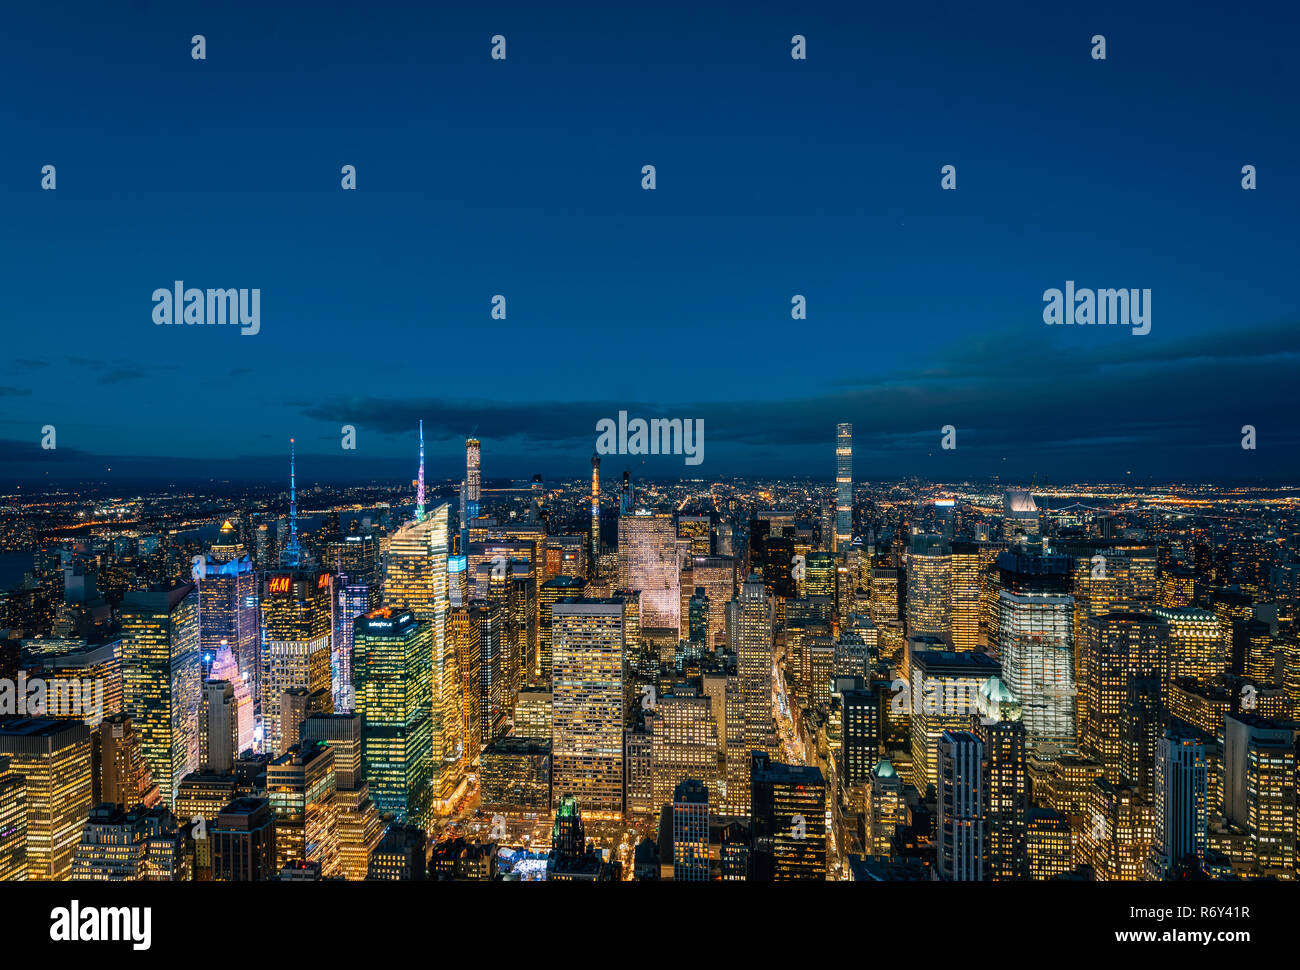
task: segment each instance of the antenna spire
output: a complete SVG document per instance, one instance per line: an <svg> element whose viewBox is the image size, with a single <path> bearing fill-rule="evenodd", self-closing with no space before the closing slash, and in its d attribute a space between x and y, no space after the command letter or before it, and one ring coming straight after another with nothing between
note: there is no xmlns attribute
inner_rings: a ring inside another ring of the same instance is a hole
<svg viewBox="0 0 1300 970"><path fill-rule="evenodd" d="M419 427L419 466L417 488L417 506L415 516L417 522L424 520L426 514L425 507L425 461L423 435L423 422L420 418Z"/></svg>
<svg viewBox="0 0 1300 970"><path fill-rule="evenodd" d="M298 539L296 493L296 456L295 439L291 437L290 486L290 538L284 553L284 564L295 568L301 564L301 554Z"/></svg>

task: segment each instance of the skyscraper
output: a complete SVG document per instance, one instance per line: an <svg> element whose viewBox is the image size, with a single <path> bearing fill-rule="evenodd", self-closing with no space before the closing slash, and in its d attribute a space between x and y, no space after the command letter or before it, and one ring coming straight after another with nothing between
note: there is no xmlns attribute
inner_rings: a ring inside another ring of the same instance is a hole
<svg viewBox="0 0 1300 970"><path fill-rule="evenodd" d="M598 577L598 567L600 551L600 507L599 503L600 491L600 459L598 455L593 455L591 460L592 468L591 491L590 564L589 575Z"/></svg>
<svg viewBox="0 0 1300 970"><path fill-rule="evenodd" d="M431 786L434 771L432 669L433 631L431 622L418 620L412 611L383 606L356 620L354 632L357 713L361 716L364 771L377 809L412 825L427 827L431 810Z"/></svg>
<svg viewBox="0 0 1300 970"><path fill-rule="evenodd" d="M619 524L619 589L640 591L641 595L641 628L672 630L674 641L680 628L681 593L677 551L677 532L672 514L640 511L632 515L621 517Z"/></svg>
<svg viewBox="0 0 1300 970"><path fill-rule="evenodd" d="M936 803L936 871L943 881L985 881L988 858L988 797L984 767L984 746L980 738L968 731L945 730L938 740L938 795Z"/></svg>
<svg viewBox="0 0 1300 970"><path fill-rule="evenodd" d="M26 877L28 881L61 881L69 878L75 850L92 807L91 748L90 731L84 723L71 720L17 719L0 722L0 760L7 759L10 771L22 777L26 788Z"/></svg>
<svg viewBox="0 0 1300 970"><path fill-rule="evenodd" d="M741 705L743 710L745 752L770 752L775 745L772 699L773 669L773 625L772 606L761 579L752 572L734 601L729 606L728 620L731 648L737 655Z"/></svg>
<svg viewBox="0 0 1300 970"><path fill-rule="evenodd" d="M673 852L673 881L708 881L710 868L709 849L709 788L698 779L686 779L675 786L671 797Z"/></svg>
<svg viewBox="0 0 1300 970"><path fill-rule="evenodd" d="M621 598L569 599L558 601L553 608L553 714L552 783L557 806L565 796L573 796L588 814L618 815L624 811L624 698L625 604Z"/></svg>
<svg viewBox="0 0 1300 970"><path fill-rule="evenodd" d="M198 769L200 757L201 671L198 591L193 584L184 584L168 591L128 591L122 604L123 709L140 735L143 757L169 808L173 806L183 776Z"/></svg>
<svg viewBox="0 0 1300 970"><path fill-rule="evenodd" d="M840 422L837 426L836 443L836 507L834 549L837 553L847 548L852 538L853 480L852 424Z"/></svg>
<svg viewBox="0 0 1300 970"><path fill-rule="evenodd" d="M1155 837L1151 865L1153 878L1164 879L1188 855L1203 861L1205 855L1208 814L1208 765L1205 746L1200 739L1188 733L1180 733L1167 729L1159 739L1155 766L1154 807Z"/></svg>
<svg viewBox="0 0 1300 970"><path fill-rule="evenodd" d="M215 556L216 545L204 561L202 575L199 582L199 620L204 667L210 670L217 664L234 662L235 675L226 669L216 676L231 680L236 696L240 751L253 746L257 719L260 714L260 683L261 667L259 651L258 606L258 580L251 560L244 555L223 562ZM229 662L221 656L226 650L231 654Z"/></svg>
<svg viewBox="0 0 1300 970"><path fill-rule="evenodd" d="M794 881L825 880L827 867L826 784L820 769L816 767L775 763L762 751L753 751L751 768L751 809L754 839L753 878L757 881Z"/></svg>
<svg viewBox="0 0 1300 970"><path fill-rule="evenodd" d="M283 736L283 705L286 692L297 689L306 690L309 711L332 713L333 692L332 687L333 573L314 570L270 571L264 576L261 600L262 618L262 738L265 749L274 755L282 754L288 747Z"/></svg>

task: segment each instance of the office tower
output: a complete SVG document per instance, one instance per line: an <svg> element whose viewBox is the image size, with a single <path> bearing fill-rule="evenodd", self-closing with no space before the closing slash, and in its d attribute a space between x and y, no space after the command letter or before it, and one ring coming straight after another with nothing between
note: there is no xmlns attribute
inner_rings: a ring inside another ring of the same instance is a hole
<svg viewBox="0 0 1300 970"><path fill-rule="evenodd" d="M827 871L827 836L825 818L827 803L826 785L820 768L773 763L765 752L753 751L751 766L751 810L754 839L753 871L755 881L792 881L825 880Z"/></svg>
<svg viewBox="0 0 1300 970"><path fill-rule="evenodd" d="M520 694L517 701L512 736L542 740L550 740L552 733L552 694L548 684L528 686Z"/></svg>
<svg viewBox="0 0 1300 970"><path fill-rule="evenodd" d="M1156 676L1136 676L1127 681L1127 694L1119 717L1119 777L1126 783L1135 787L1143 799L1149 800L1153 797L1157 751L1164 720L1160 679Z"/></svg>
<svg viewBox="0 0 1300 970"><path fill-rule="evenodd" d="M332 715L313 715L303 724L303 743L307 745L327 745L333 753L336 788L333 800L338 851L338 874L350 881L364 880L367 876L370 858L383 835L384 824L370 794L370 787L363 775L363 730L361 714L336 714Z"/></svg>
<svg viewBox="0 0 1300 970"><path fill-rule="evenodd" d="M1205 746L1195 735L1166 729L1160 738L1155 764L1154 809L1155 843L1153 849L1151 875L1156 879L1167 879L1172 870L1188 856L1195 856L1198 861L1205 858L1208 811L1208 765Z"/></svg>
<svg viewBox="0 0 1300 970"><path fill-rule="evenodd" d="M231 685L233 697L232 717L236 736L233 749L237 753L255 748L259 735L256 718L254 714L255 707L260 711L260 701L256 702L249 685L251 681L245 679L238 667L237 659L227 644L221 644L209 664L205 653L203 665L207 670L207 681L221 681ZM261 679L259 671L257 682Z"/></svg>
<svg viewBox="0 0 1300 970"><path fill-rule="evenodd" d="M746 752L770 752L775 745L775 732L772 702L773 667L773 609L761 579L752 572L738 595L728 606L728 635L732 651L736 654L744 729L744 748ZM752 789L752 784L744 787Z"/></svg>
<svg viewBox="0 0 1300 970"><path fill-rule="evenodd" d="M836 444L836 499L834 552L840 553L849 546L852 536L853 482L852 435L852 423L841 423L837 425Z"/></svg>
<svg viewBox="0 0 1300 970"><path fill-rule="evenodd" d="M971 733L982 743L984 764L983 770L987 815L987 834L986 877L994 881L1011 881L1029 879L1026 852L1027 827L1029 810L1029 784L1026 755L1026 731L1022 721L996 719L977 715L972 717ZM989 683L1001 683L995 679Z"/></svg>
<svg viewBox="0 0 1300 970"><path fill-rule="evenodd" d="M600 551L600 542L599 473L600 459L598 455L593 455L591 460L592 466L590 548L589 552L591 566L590 575L597 576Z"/></svg>
<svg viewBox="0 0 1300 970"><path fill-rule="evenodd" d="M1262 875L1288 880L1293 879L1297 849L1296 814L1296 725L1292 722L1272 721L1247 713L1225 715L1223 730L1223 816L1228 822L1247 833L1250 852Z"/></svg>
<svg viewBox="0 0 1300 970"><path fill-rule="evenodd" d="M1191 606L1195 596L1195 574L1192 570L1175 567L1162 569L1157 580L1157 602L1160 607L1166 609L1178 609Z"/></svg>
<svg viewBox="0 0 1300 970"><path fill-rule="evenodd" d="M662 808L655 805L653 782L653 731L654 712L644 708L634 699L630 706L629 717L630 725L625 727L625 810L628 815L641 816L652 816Z"/></svg>
<svg viewBox="0 0 1300 970"><path fill-rule="evenodd" d="M482 748L484 736L484 722L482 709L481 672L482 657L480 607L467 602L461 606L452 608L449 621L449 635L454 646L461 685L461 719L463 727L466 757L470 761Z"/></svg>
<svg viewBox="0 0 1300 970"><path fill-rule="evenodd" d="M353 632L356 619L370 611L375 605L374 587L370 584L357 582L349 574L340 574L338 589L338 599L335 630L335 709L341 713L351 713L355 706L353 662Z"/></svg>
<svg viewBox="0 0 1300 970"><path fill-rule="evenodd" d="M871 620L878 626L898 621L900 617L900 597L899 568L886 566L878 566L871 569Z"/></svg>
<svg viewBox="0 0 1300 970"><path fill-rule="evenodd" d="M913 538L907 561L907 599L906 614L908 635L949 636L952 593L951 552L943 537L934 535L918 535Z"/></svg>
<svg viewBox="0 0 1300 970"><path fill-rule="evenodd" d="M938 744L938 796L936 806L936 872L943 881L985 881L988 877L988 795L984 770L984 746L980 738L968 731L946 731L941 734Z"/></svg>
<svg viewBox="0 0 1300 970"><path fill-rule="evenodd" d="M304 861L318 864L323 877L330 878L339 872L339 853L335 799L337 784L334 750L324 742L296 744L267 765L267 796L275 817L276 839L276 872L295 862Z"/></svg>
<svg viewBox="0 0 1300 970"><path fill-rule="evenodd" d="M192 583L167 591L127 591L122 607L123 708L141 737L144 759L168 806L173 806L181 778L199 767L200 753L201 674L198 590Z"/></svg>
<svg viewBox="0 0 1300 970"><path fill-rule="evenodd" d="M552 780L556 800L572 795L589 812L618 815L623 812L624 726L623 680L625 643L625 602L618 598L584 599L573 598L557 602L553 608L553 719Z"/></svg>
<svg viewBox="0 0 1300 970"><path fill-rule="evenodd" d="M1121 748L1122 716L1128 704L1130 682L1137 677L1158 677L1163 666L1166 627L1163 621L1153 615L1127 612L1113 612L1087 620L1085 627L1085 646L1089 679L1084 686L1085 721L1079 744L1085 753L1101 762L1110 781L1119 781L1121 777Z"/></svg>
<svg viewBox="0 0 1300 970"><path fill-rule="evenodd" d="M12 719L0 722L0 757L9 760L9 770L23 777L26 789L27 863L27 881L61 881L70 878L73 854L92 806L92 760L90 731L84 723L72 720Z"/></svg>
<svg viewBox="0 0 1300 970"><path fill-rule="evenodd" d="M195 880L212 881L212 840L209 829L225 805L241 794L237 789L237 779L233 773L219 774L200 772L189 774L183 779L178 793L175 814L178 824L191 832L194 844L194 864Z"/></svg>
<svg viewBox="0 0 1300 970"><path fill-rule="evenodd" d="M903 783L892 763L882 757L871 771L867 785L866 820L866 851L868 855L889 856L893 854L893 838L899 826L906 824L907 812Z"/></svg>
<svg viewBox="0 0 1300 970"><path fill-rule="evenodd" d="M705 783L697 779L685 779L676 786L671 797L673 836L673 881L710 881L710 833L709 790Z"/></svg>
<svg viewBox="0 0 1300 970"><path fill-rule="evenodd" d="M1151 804L1143 801L1133 787L1114 784L1100 777L1089 790L1085 820L1080 836L1082 862L1092 865L1096 882L1139 881L1144 878L1154 836L1154 816Z"/></svg>
<svg viewBox="0 0 1300 970"><path fill-rule="evenodd" d="M385 587L387 605L412 612L415 621L429 624L431 644L432 720L430 725L433 750L430 811L443 811L464 777L463 703L460 696L461 680L457 667L455 646L447 632L450 609L447 567L449 551L449 505L441 504L421 521L404 524L390 539ZM478 507L477 465L474 461L475 482L470 509ZM477 458L477 442L472 440L471 455Z"/></svg>
<svg viewBox="0 0 1300 970"><path fill-rule="evenodd" d="M27 856L28 816L26 782L24 776L12 769L8 755L0 755L0 883L27 881Z"/></svg>
<svg viewBox="0 0 1300 970"><path fill-rule="evenodd" d="M1005 493L1002 525L1005 538L1013 541L1020 537L1037 535L1040 530L1038 509L1032 496L1028 491L1021 489L1008 489Z"/></svg>
<svg viewBox="0 0 1300 970"><path fill-rule="evenodd" d="M709 557L712 553L712 520L710 515L678 515L677 520L677 537L685 542L684 560L688 562L698 557Z"/></svg>
<svg viewBox="0 0 1300 970"><path fill-rule="evenodd" d="M476 623L478 628L479 660L477 685L480 726L480 742L485 744L505 734L508 727L508 660L507 656L509 624L500 605L480 600L471 601L467 622ZM466 691L476 689L473 681L466 684Z"/></svg>
<svg viewBox="0 0 1300 970"><path fill-rule="evenodd" d="M618 536L619 589L640 591L641 597L641 627L671 630L676 641L680 627L681 590L678 563L676 527L671 513L652 513L644 510L620 519Z"/></svg>
<svg viewBox="0 0 1300 970"><path fill-rule="evenodd" d="M186 837L180 830L172 813L162 806L150 809L142 807L127 811L114 805L102 804L91 811L74 855L71 878L75 881L105 882L126 881L189 881L192 874L185 847Z"/></svg>
<svg viewBox="0 0 1300 970"><path fill-rule="evenodd" d="M201 712L200 739L200 764L204 771L220 773L232 771L234 760L239 752L239 726L237 722L236 705L233 686L227 681L207 681L203 688L203 702Z"/></svg>
<svg viewBox="0 0 1300 970"><path fill-rule="evenodd" d="M735 596L736 586L736 562L733 556L712 556L695 556L692 562L692 582L696 588L702 588L707 596L709 606L707 622L707 646L716 647L726 642L726 614L727 606Z"/></svg>
<svg viewBox="0 0 1300 970"><path fill-rule="evenodd" d="M280 867L276 865L276 819L269 800L265 798L240 797L234 799L219 812L214 823L208 825L208 836L212 844L213 880L218 881L270 881L279 873Z"/></svg>
<svg viewBox="0 0 1300 970"><path fill-rule="evenodd" d="M620 514L625 515L630 514L633 510L634 500L634 496L630 480L630 473L626 469L623 473L622 484L622 489L620 499Z"/></svg>
<svg viewBox="0 0 1300 970"><path fill-rule="evenodd" d="M857 686L842 691L840 696L842 708L841 741L841 778L843 786L848 789L868 783L880 756L881 740L881 699L878 687L866 687L859 677Z"/></svg>
<svg viewBox="0 0 1300 970"><path fill-rule="evenodd" d="M720 746L717 720L712 709L710 697L703 695L692 685L678 683L655 699L651 729L652 739L652 778L653 804L656 810L671 803L675 789L687 779L698 779L716 793L719 789Z"/></svg>
<svg viewBox="0 0 1300 970"><path fill-rule="evenodd" d="M427 826L430 818L434 753L432 726L432 684L430 676L433 635L431 623L418 621L412 611L382 607L355 621L354 637L357 712L363 719L362 749L365 774L377 809L412 825Z"/></svg>
<svg viewBox="0 0 1300 970"><path fill-rule="evenodd" d="M130 808L142 803L151 807L161 798L144 758L141 737L128 716L119 714L106 719L100 726L100 802L114 804L124 808Z"/></svg>
<svg viewBox="0 0 1300 970"><path fill-rule="evenodd" d="M332 711L332 689L333 575L327 571L300 571L266 573L261 600L262 614L262 729L265 750L275 755L283 754L288 746L283 735L284 712L282 708L286 692L298 688L306 690L312 709L324 712Z"/></svg>
<svg viewBox="0 0 1300 970"><path fill-rule="evenodd" d="M483 750L479 774L482 806L491 809L529 813L549 812L551 804L551 741L546 739L511 735L495 740Z"/></svg>
<svg viewBox="0 0 1300 970"><path fill-rule="evenodd" d="M292 688L283 692L281 699L281 718L280 745L286 752L300 742L302 723L313 713L318 713L313 703L313 698L305 688Z"/></svg>
<svg viewBox="0 0 1300 970"><path fill-rule="evenodd" d="M1072 834L1069 821L1064 815L1047 808L1030 808L1028 815L1026 842L1026 865L1029 879L1036 881L1051 880L1073 869Z"/></svg>
<svg viewBox="0 0 1300 970"><path fill-rule="evenodd" d="M981 593L983 585L984 559L978 543L960 541L951 543L951 633L954 649L960 652L973 650L981 643Z"/></svg>
<svg viewBox="0 0 1300 970"><path fill-rule="evenodd" d="M1166 689L1172 681L1182 678L1192 678L1207 683L1228 672L1231 656L1225 648L1217 615L1211 611L1190 606L1162 607L1152 610L1152 614L1167 624L1167 660L1163 682Z"/></svg>
<svg viewBox="0 0 1300 970"><path fill-rule="evenodd" d="M1030 749L1072 748L1076 742L1075 658L1072 631L1074 602L1070 594L1070 560L1063 556L1037 556L1007 550L998 557L999 586L996 642L1006 685L1022 705L1022 717Z"/></svg>
<svg viewBox="0 0 1300 970"><path fill-rule="evenodd" d="M204 561L203 574L199 583L199 606L200 644L206 668L210 669L220 662L232 662L236 672L226 670L219 677L231 680L236 689L239 736L238 751L252 748L255 740L254 730L260 713L260 692L261 662L259 652L258 599L258 580L251 560L245 556L224 560L218 557L218 546L214 546Z"/></svg>
<svg viewBox="0 0 1300 970"><path fill-rule="evenodd" d="M937 747L944 730L961 731L969 726L971 713L977 713L979 692L989 679L1001 674L998 663L985 654L934 650L919 650L911 653L910 686L911 697L906 699L911 709L910 726L912 765L912 782L920 793L938 784Z"/></svg>
<svg viewBox="0 0 1300 970"><path fill-rule="evenodd" d="M695 587L695 591L687 603L686 614L689 619L686 627L687 639L697 651L702 651L710 641L708 627L710 605L708 596L702 587Z"/></svg>
<svg viewBox="0 0 1300 970"><path fill-rule="evenodd" d="M374 881L421 881L426 879L426 833L422 827L394 825L390 826L371 855L367 880Z"/></svg>

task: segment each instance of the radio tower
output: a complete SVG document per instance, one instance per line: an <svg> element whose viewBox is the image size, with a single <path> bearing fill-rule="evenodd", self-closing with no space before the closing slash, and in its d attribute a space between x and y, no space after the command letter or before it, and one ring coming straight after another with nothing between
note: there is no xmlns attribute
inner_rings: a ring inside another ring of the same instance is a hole
<svg viewBox="0 0 1300 970"><path fill-rule="evenodd" d="M422 423L422 418L419 423L419 467L417 485L417 505L415 516L417 522L423 521L425 517L425 462L423 438Z"/></svg>
<svg viewBox="0 0 1300 970"><path fill-rule="evenodd" d="M297 522L295 453L295 439L290 438L291 450L290 475L291 482L290 499L290 538L282 557L283 565L297 568L300 564L301 558L301 552L298 541Z"/></svg>

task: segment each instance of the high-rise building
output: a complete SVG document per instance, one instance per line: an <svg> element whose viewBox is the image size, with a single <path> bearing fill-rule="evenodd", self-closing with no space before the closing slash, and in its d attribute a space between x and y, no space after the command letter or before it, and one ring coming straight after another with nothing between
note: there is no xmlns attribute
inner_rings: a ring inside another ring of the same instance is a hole
<svg viewBox="0 0 1300 970"><path fill-rule="evenodd" d="M1022 706L1027 742L1032 750L1042 747L1072 748L1076 743L1076 698L1074 645L1072 633L1074 602L1069 592L1070 560L1063 556L1036 556L1010 551L1002 553L997 560L999 576L997 646L1004 682Z"/></svg>
<svg viewBox="0 0 1300 970"><path fill-rule="evenodd" d="M443 812L465 778L462 686L454 642L448 632L450 605L448 571L450 506L442 504L420 521L407 523L390 538L385 585L386 603L400 610L409 610L418 622L429 623L432 653L430 663L433 756L430 811ZM476 507L478 487L475 475L475 485L471 508ZM472 440L472 454L477 457L477 442Z"/></svg>
<svg viewBox="0 0 1300 970"><path fill-rule="evenodd" d="M1208 765L1205 746L1196 735L1166 729L1160 739L1155 763L1154 806L1155 841L1151 863L1151 875L1157 879L1167 878L1173 869L1189 855L1201 862L1205 858L1208 815Z"/></svg>
<svg viewBox="0 0 1300 970"><path fill-rule="evenodd" d="M211 680L203 685L203 698L200 729L200 764L204 771L223 773L232 771L235 758L239 753L239 729L233 685L229 681Z"/></svg>
<svg viewBox="0 0 1300 970"><path fill-rule="evenodd" d="M988 799L987 780L984 768L984 745L980 738L968 731L945 730L938 740L938 795L936 805L936 872L944 881L985 881L988 877Z"/></svg>
<svg viewBox="0 0 1300 970"><path fill-rule="evenodd" d="M736 562L733 556L695 556L692 562L692 582L694 587L703 589L708 601L706 646L715 647L726 643L726 610L736 593Z"/></svg>
<svg viewBox="0 0 1300 970"><path fill-rule="evenodd" d="M621 598L569 599L558 601L553 608L553 668L552 691L553 716L552 783L555 800L572 795L589 812L620 815L624 809L624 698L625 604Z"/></svg>
<svg viewBox="0 0 1300 970"><path fill-rule="evenodd" d="M641 597L641 627L673 630L675 639L680 628L681 593L678 561L676 528L672 514L642 511L620 518L618 534L619 589L640 591Z"/></svg>
<svg viewBox="0 0 1300 970"><path fill-rule="evenodd" d="M908 635L922 635L946 637L950 635L952 595L952 560L950 547L941 535L916 535L913 539L907 558L907 597L906 614Z"/></svg>
<svg viewBox="0 0 1300 970"><path fill-rule="evenodd" d="M27 881L27 792L25 778L11 767L9 756L0 755L0 883Z"/></svg>
<svg viewBox="0 0 1300 970"><path fill-rule="evenodd" d="M172 813L163 806L148 809L141 807L126 811L114 805L103 804L91 810L74 856L71 878L77 882L134 881L188 881L191 876L191 866L186 847L186 836L180 830Z"/></svg>
<svg viewBox="0 0 1300 970"><path fill-rule="evenodd" d="M753 751L751 768L751 811L754 837L753 876L756 881L794 881L825 880L827 871L826 786L821 770L812 766L798 766L772 762L765 752Z"/></svg>
<svg viewBox="0 0 1300 970"><path fill-rule="evenodd" d="M129 717L125 715L115 715L100 723L100 802L130 808L142 803L150 807L159 801L160 795L144 759L140 734L135 730Z"/></svg>
<svg viewBox="0 0 1300 970"><path fill-rule="evenodd" d="M652 740L652 787L654 806L658 808L670 803L678 786L689 778L699 780L716 794L719 790L720 745L717 719L712 711L711 698L689 684L678 683L656 698L651 728Z"/></svg>
<svg viewBox="0 0 1300 970"><path fill-rule="evenodd" d="M246 556L223 560L217 557L219 546L214 545L205 559L199 585L199 605L200 643L205 669L211 670L221 659L233 665L235 673L225 670L218 676L231 681L236 693L239 736L238 750L245 750L254 746L256 721L260 714L260 689L261 663L259 651L258 582L252 561ZM229 659L222 657L228 651Z"/></svg>
<svg viewBox="0 0 1300 970"><path fill-rule="evenodd" d="M7 759L10 771L22 777L26 790L26 880L31 881L61 881L70 878L74 853L92 806L92 760L90 731L84 723L72 720L12 719L0 722L0 758Z"/></svg>
<svg viewBox="0 0 1300 970"><path fill-rule="evenodd" d="M984 556L979 544L974 542L956 541L951 544L951 585L950 630L954 649L960 652L974 650L981 642L981 593L983 588Z"/></svg>
<svg viewBox="0 0 1300 970"><path fill-rule="evenodd" d="M1273 721L1246 713L1225 715L1223 732L1223 815L1226 820L1247 834L1251 856L1263 875L1285 880L1293 880L1297 851L1296 741L1298 730L1296 723Z"/></svg>
<svg viewBox="0 0 1300 970"><path fill-rule="evenodd" d="M710 881L710 844L709 787L699 779L685 779L674 787L670 804L672 815L673 881Z"/></svg>
<svg viewBox="0 0 1300 970"><path fill-rule="evenodd" d="M592 460L590 545L589 552L591 566L589 574L594 577L598 576L598 565L601 548L600 531L600 478L599 474L600 460L599 455L593 455Z"/></svg>
<svg viewBox="0 0 1300 970"><path fill-rule="evenodd" d="M222 809L208 829L208 836L212 843L213 879L217 881L271 881L281 870L276 864L276 816L267 798L240 797L233 800Z"/></svg>
<svg viewBox="0 0 1300 970"><path fill-rule="evenodd" d="M276 840L276 872L295 862L305 861L318 864L322 877L329 878L338 874L340 865L335 798L337 786L334 750L324 742L298 744L267 764L267 797L275 816Z"/></svg>
<svg viewBox="0 0 1300 970"><path fill-rule="evenodd" d="M836 444L836 507L834 551L838 553L847 548L852 538L853 490L853 429L851 423L841 423L837 425Z"/></svg>
<svg viewBox="0 0 1300 970"><path fill-rule="evenodd" d="M983 752L983 777L987 814L987 838L986 877L993 881L1016 881L1030 878L1027 866L1026 844L1029 809L1029 784L1026 753L1026 732L1022 721L995 719L978 715L972 717L971 733L981 740ZM1001 684L999 679L991 679L990 684Z"/></svg>
<svg viewBox="0 0 1300 970"><path fill-rule="evenodd" d="M262 696L261 707L264 750L278 756L288 748L283 734L285 693L297 689L305 690L311 710L329 713L333 710L332 659L333 612L333 573L317 570L269 572L264 576L261 600L262 616Z"/></svg>
<svg viewBox="0 0 1300 970"><path fill-rule="evenodd" d="M912 782L920 793L939 783L939 769L937 751L939 740L945 730L960 731L969 727L971 715L978 712L980 691L990 679L1001 675L998 663L985 654L935 650L917 650L911 654L910 677L911 697L907 699L911 710L910 724L912 765Z"/></svg>
<svg viewBox="0 0 1300 970"><path fill-rule="evenodd" d="M425 826L430 822L433 764L431 652L433 635L431 623L418 621L412 611L382 607L355 621L354 644L357 713L361 716L364 772L378 810L413 825Z"/></svg>
<svg viewBox="0 0 1300 970"><path fill-rule="evenodd" d="M144 760L168 807L173 807L181 779L200 765L201 670L198 590L192 583L167 591L127 591L122 606L123 709L140 735Z"/></svg>
<svg viewBox="0 0 1300 970"><path fill-rule="evenodd" d="M1150 614L1117 611L1090 618L1085 625L1088 679L1085 685L1084 702L1085 717L1080 742L1083 751L1103 764L1108 779L1117 783L1121 778L1121 740L1123 732L1123 716L1128 708L1131 682L1138 677L1158 677L1163 667L1166 630L1165 622Z"/></svg>

